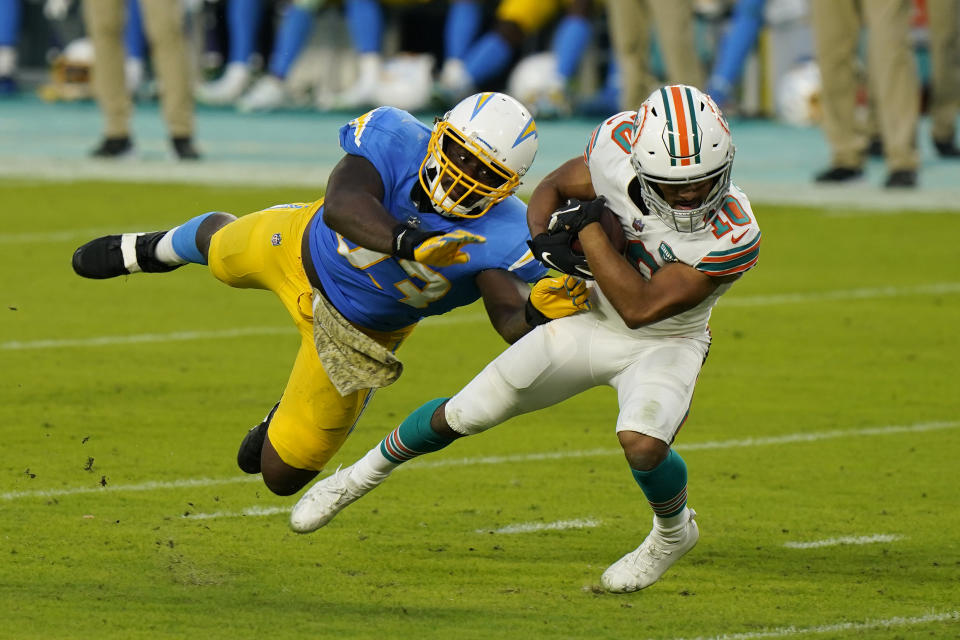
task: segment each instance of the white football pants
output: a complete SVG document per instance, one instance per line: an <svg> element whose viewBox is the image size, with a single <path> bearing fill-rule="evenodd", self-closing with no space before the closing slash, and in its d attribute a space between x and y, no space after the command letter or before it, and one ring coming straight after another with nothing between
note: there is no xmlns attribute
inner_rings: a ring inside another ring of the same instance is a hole
<svg viewBox="0 0 960 640"><path fill-rule="evenodd" d="M689 409L697 377L709 347L708 338L700 339L680 337L641 337L623 327L622 322L612 323L595 310L552 321L535 329L508 348L448 402L444 413L451 428L465 435L479 433L512 417L550 406L595 386L609 385L618 391L619 410L616 431L634 431L671 444Z"/></svg>

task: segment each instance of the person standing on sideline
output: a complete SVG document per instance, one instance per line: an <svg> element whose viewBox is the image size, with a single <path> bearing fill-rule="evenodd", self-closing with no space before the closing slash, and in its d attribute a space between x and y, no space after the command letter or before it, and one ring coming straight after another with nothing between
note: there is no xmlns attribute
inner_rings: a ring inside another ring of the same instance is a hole
<svg viewBox="0 0 960 640"><path fill-rule="evenodd" d="M734 150L727 123L712 100L694 87L675 85L656 90L637 110L615 114L594 129L583 156L569 160L540 182L530 199L527 213L534 253L543 262L565 273L589 273L595 280L591 310L569 315L534 330L513 344L452 398L438 398L420 407L359 461L325 478L306 491L291 513L291 529L304 534L325 525L342 509L380 484L397 466L420 455L444 448L457 438L482 432L518 415L550 406L592 387L606 385L617 389L620 410L615 429L631 473L653 511L653 529L640 546L622 557L601 575L602 585L611 592L633 592L652 585L699 540L694 511L687 507L687 465L671 446L687 419L697 378L712 341L707 324L714 304L758 260L761 234L745 194L730 182ZM605 206L619 218L627 241L625 254L617 253L598 221ZM575 254L570 247L573 234L579 237L584 255Z"/></svg>
<svg viewBox="0 0 960 640"><path fill-rule="evenodd" d="M125 0L83 0L83 18L94 47L93 80L95 97L105 120L104 137L92 155L99 158L116 158L126 156L134 152L130 128L133 103L126 86L124 32L126 17ZM169 133L173 153L178 160L196 160L201 157L194 145L194 106L191 76L183 27L183 8L178 0L139 0L140 6L153 63L160 85L160 102Z"/></svg>
<svg viewBox="0 0 960 640"><path fill-rule="evenodd" d="M909 33L911 4L908 0L811 0L811 14L815 45L815 53L822 81L821 101L823 127L832 155L830 167L815 176L815 181L821 183L841 183L862 177L869 141L867 125L857 114L858 56L861 26L867 29L867 86L877 112L884 156L888 171L885 186L895 188L916 187L918 159L916 139L920 97L918 76Z"/></svg>
<svg viewBox="0 0 960 640"><path fill-rule="evenodd" d="M694 9L692 0L608 0L608 22L616 63L621 75L620 105L622 109L633 109L661 83L650 72L650 33L652 24L666 68L667 83L682 83L698 87L704 86L704 72L697 54L693 25Z"/></svg>
<svg viewBox="0 0 960 640"><path fill-rule="evenodd" d="M935 149L941 158L960 158L960 150L956 142L956 124L960 103L960 26L958 26L958 8L960 0L927 0L927 5L931 74L930 84L931 88L930 113L932 124L932 137Z"/></svg>

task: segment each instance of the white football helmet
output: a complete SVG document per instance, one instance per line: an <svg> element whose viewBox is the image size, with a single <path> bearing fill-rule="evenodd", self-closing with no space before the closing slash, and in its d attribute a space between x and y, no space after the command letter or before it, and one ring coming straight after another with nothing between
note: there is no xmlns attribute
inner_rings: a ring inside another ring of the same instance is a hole
<svg viewBox="0 0 960 640"><path fill-rule="evenodd" d="M533 116L516 99L502 93L486 92L471 96L461 101L436 122L428 146L428 152L420 167L420 182L439 214L451 217L475 218L484 215L491 207L516 191L523 176L532 164L538 147L538 135Z"/></svg>
<svg viewBox="0 0 960 640"><path fill-rule="evenodd" d="M694 232L704 229L717 214L730 187L734 148L727 123L719 109L710 97L694 87L685 85L669 85L654 91L637 111L634 127L631 162L640 182L644 204L668 226L680 232ZM714 181L707 195L698 206L674 208L664 199L660 185L683 185L708 180Z"/></svg>

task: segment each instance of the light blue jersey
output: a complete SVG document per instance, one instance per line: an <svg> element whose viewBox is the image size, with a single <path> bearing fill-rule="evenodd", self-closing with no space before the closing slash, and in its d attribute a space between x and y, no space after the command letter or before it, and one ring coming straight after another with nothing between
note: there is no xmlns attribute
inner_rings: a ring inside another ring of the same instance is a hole
<svg viewBox="0 0 960 640"><path fill-rule="evenodd" d="M431 129L407 113L391 107L381 107L365 114L340 129L340 145L346 153L364 157L376 167L384 186L383 206L399 222L419 218L421 229L448 232L461 229L486 237L486 243L466 245L463 250L470 255L470 262L443 267L433 267L362 248L328 228L322 220L322 207L308 227L310 255L327 298L348 320L369 329L391 331L414 324L424 317L442 314L455 308L472 303L480 297L475 276L487 269L507 269L525 281L532 283L546 274L546 269L534 259L527 245L526 205L514 195L494 206L484 215L476 219L446 218L434 212L421 212L416 201L422 193L418 178L421 163L426 155Z"/></svg>

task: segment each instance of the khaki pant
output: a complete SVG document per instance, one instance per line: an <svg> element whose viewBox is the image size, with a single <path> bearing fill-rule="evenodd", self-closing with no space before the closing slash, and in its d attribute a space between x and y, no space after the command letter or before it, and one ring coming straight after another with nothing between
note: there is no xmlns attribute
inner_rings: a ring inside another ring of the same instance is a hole
<svg viewBox="0 0 960 640"><path fill-rule="evenodd" d="M139 0L153 66L157 74L163 115L171 137L190 137L193 133L194 106L184 30L181 2L173 0ZM123 36L126 17L125 0L83 0L84 20L94 47L93 83L95 96L105 119L105 136L110 137L128 136L132 109L132 101L126 87L124 71L125 51Z"/></svg>
<svg viewBox="0 0 960 640"><path fill-rule="evenodd" d="M832 167L860 168L863 164L868 141L866 122L857 116L856 97L858 85L858 46L861 27L867 27L867 69L868 85L877 114L887 167L891 171L917 169L916 129L919 112L919 83L909 35L910 1L902 0L811 0L811 13L816 55L822 79L823 128L832 152Z"/></svg>
<svg viewBox="0 0 960 640"><path fill-rule="evenodd" d="M958 32L958 6L960 0L927 0L927 9L929 21L929 39L931 70L931 90L930 112L932 123L932 136L934 140L942 142L952 141L956 132L956 120L960 104L960 32Z"/></svg>
<svg viewBox="0 0 960 640"><path fill-rule="evenodd" d="M613 46L621 76L621 91L620 106L626 110L635 110L661 83L651 74L649 60L651 18L656 30L657 38L667 71L667 79L670 84L684 83L703 89L704 73L697 55L693 27L693 0L608 0L608 20Z"/></svg>

